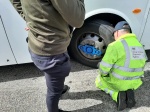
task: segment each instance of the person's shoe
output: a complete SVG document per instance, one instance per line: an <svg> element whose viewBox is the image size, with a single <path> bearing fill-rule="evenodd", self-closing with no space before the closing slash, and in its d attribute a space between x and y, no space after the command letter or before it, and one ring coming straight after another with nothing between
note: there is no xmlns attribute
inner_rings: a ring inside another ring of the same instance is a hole
<svg viewBox="0 0 150 112"><path fill-rule="evenodd" d="M134 95L134 91L130 89L131 90L127 90L126 92L127 98L127 107L130 108L134 107L136 103L135 100Z"/></svg>
<svg viewBox="0 0 150 112"><path fill-rule="evenodd" d="M62 95L66 93L70 88L70 87L66 85L65 84L62 92Z"/></svg>
<svg viewBox="0 0 150 112"><path fill-rule="evenodd" d="M70 111L66 111L59 109L59 112L72 112Z"/></svg>
<svg viewBox="0 0 150 112"><path fill-rule="evenodd" d="M126 100L126 92L125 91L121 91L118 93L117 104L117 110L119 111L123 110L127 107Z"/></svg>

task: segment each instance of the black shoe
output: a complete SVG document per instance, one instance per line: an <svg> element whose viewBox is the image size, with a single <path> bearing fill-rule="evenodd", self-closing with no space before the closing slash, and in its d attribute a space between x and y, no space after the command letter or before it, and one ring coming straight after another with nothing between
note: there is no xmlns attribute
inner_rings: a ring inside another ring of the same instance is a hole
<svg viewBox="0 0 150 112"><path fill-rule="evenodd" d="M70 88L69 86L65 85L64 86L62 93L63 94L67 92Z"/></svg>
<svg viewBox="0 0 150 112"><path fill-rule="evenodd" d="M120 91L118 95L117 102L117 110L119 111L123 110L127 107L126 100L126 92L124 91Z"/></svg>
<svg viewBox="0 0 150 112"><path fill-rule="evenodd" d="M127 98L127 107L130 108L134 107L136 103L135 100L134 95L134 91L130 89L131 90L127 90L126 92Z"/></svg>
<svg viewBox="0 0 150 112"><path fill-rule="evenodd" d="M70 111L66 111L59 109L59 112L72 112Z"/></svg>

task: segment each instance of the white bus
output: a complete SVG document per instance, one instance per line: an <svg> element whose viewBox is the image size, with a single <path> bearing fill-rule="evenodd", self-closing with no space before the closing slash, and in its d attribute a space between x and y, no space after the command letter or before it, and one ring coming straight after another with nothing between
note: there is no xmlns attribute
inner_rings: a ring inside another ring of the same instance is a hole
<svg viewBox="0 0 150 112"><path fill-rule="evenodd" d="M112 32L114 27L116 23L122 20L127 21L130 25L133 33L135 33L140 41L144 45L145 50L150 49L150 44L149 40L150 30L149 32L150 26L150 0L136 0L138 1L130 0L85 0L86 12L86 16L84 25L80 28L74 30L72 40L70 45L68 49L70 53L76 60L85 65L93 67L96 67L97 63L100 61L104 54L108 44L113 41ZM0 0L0 56L0 66L27 63L31 62L30 56L28 52L28 47L26 41L27 33L25 30L26 26L25 22L15 10L11 4L9 0Z"/></svg>

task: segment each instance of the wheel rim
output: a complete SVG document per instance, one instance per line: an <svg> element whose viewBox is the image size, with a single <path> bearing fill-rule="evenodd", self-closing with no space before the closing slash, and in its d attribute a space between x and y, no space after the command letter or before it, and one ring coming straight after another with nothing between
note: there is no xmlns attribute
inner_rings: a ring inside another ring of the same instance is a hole
<svg viewBox="0 0 150 112"><path fill-rule="evenodd" d="M78 49L81 54L86 58L93 60L99 59L103 56L106 49L106 45L104 41L99 35L92 33L86 33L82 35L81 36L78 43L79 43L78 45Z"/></svg>

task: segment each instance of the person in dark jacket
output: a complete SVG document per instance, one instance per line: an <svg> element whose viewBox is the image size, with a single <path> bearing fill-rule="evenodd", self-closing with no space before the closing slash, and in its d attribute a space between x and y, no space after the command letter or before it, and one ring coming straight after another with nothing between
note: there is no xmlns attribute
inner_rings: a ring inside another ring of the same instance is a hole
<svg viewBox="0 0 150 112"><path fill-rule="evenodd" d="M71 67L70 66L70 60L69 56L67 52L67 48L70 42L71 35L73 27L79 28L83 25L85 16L85 11L84 0L11 0L12 3L15 8L22 17L23 17L27 24L28 29L29 27L28 34L28 43L29 51L31 55L31 58L36 66L42 71L44 72L46 80L47 88L47 96L46 100L47 104L48 112L63 112L63 110L58 109L58 107L59 99L62 93L67 92L65 91L69 88L68 86L64 86L65 77L69 75Z"/></svg>

